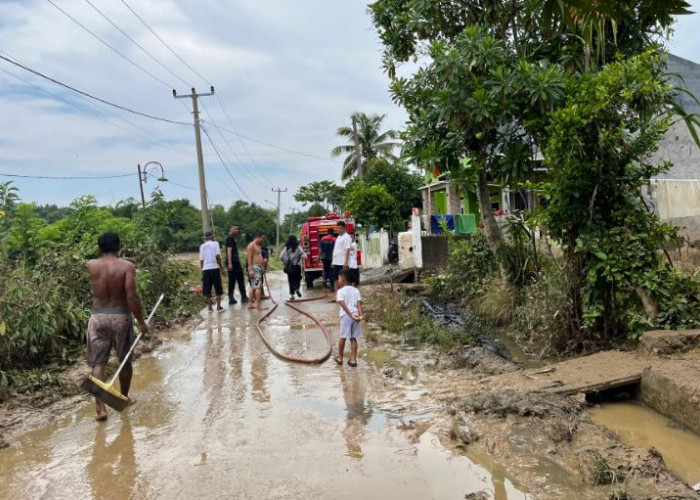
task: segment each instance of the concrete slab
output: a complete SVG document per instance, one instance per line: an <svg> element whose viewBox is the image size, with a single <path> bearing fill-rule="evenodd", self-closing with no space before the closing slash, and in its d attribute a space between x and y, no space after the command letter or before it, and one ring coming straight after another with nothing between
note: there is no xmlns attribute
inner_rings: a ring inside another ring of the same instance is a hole
<svg viewBox="0 0 700 500"><path fill-rule="evenodd" d="M644 356L667 356L676 353L681 353L686 352L696 347L700 346L700 330L657 330L644 333L638 347L638 352Z"/></svg>

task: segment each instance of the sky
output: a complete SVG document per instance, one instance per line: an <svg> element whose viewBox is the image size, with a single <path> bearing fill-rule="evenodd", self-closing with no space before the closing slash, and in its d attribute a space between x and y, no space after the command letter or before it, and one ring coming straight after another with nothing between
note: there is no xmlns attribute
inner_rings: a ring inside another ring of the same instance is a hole
<svg viewBox="0 0 700 500"><path fill-rule="evenodd" d="M216 95L198 99L203 128L209 134L202 137L209 204L229 206L240 198L273 209L278 199L273 189L287 189L281 196L282 214L300 206L292 199L299 186L327 178L340 183L341 159L330 158L330 149L343 143L336 135L337 128L348 124L352 111L386 114L385 128L402 129L407 115L389 99L388 80L381 67L381 47L366 10L367 0L59 0L0 0L0 54L77 89L130 109L184 124L172 124L135 115L89 100L0 59L0 183L11 179L25 202L66 205L77 197L93 193L101 205L113 205L127 198L140 198L136 165L161 163L167 182L157 182L161 174L157 164L149 164L145 189L146 197L157 185L168 199L190 198L195 206L200 205L191 99L173 99L172 89L185 96L193 86L198 93L207 93L213 84ZM671 53L700 63L700 13L680 19L670 46ZM61 180L8 177L2 174L69 177L124 176L106 179ZM693 10L700 12L700 0L692 0ZM147 27L167 43L167 48ZM149 26L142 24L129 7Z"/></svg>

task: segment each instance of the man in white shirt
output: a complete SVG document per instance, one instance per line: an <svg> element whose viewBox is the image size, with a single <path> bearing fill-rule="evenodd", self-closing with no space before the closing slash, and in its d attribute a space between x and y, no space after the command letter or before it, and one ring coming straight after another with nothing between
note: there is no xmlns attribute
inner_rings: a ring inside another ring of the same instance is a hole
<svg viewBox="0 0 700 500"><path fill-rule="evenodd" d="M338 229L339 235L336 240L333 250L333 257L332 261L334 289L338 291L338 284L337 282L340 271L349 267L350 253L352 245L352 238L347 234L345 222L341 220L338 224Z"/></svg>
<svg viewBox="0 0 700 500"><path fill-rule="evenodd" d="M205 241L200 247L199 253L200 265L202 270L203 294L206 300L209 311L212 311L211 292L213 287L216 293L217 310L222 312L221 299L223 292L221 276L223 269L221 258L221 252L219 243L213 240L213 236L211 232L205 232Z"/></svg>

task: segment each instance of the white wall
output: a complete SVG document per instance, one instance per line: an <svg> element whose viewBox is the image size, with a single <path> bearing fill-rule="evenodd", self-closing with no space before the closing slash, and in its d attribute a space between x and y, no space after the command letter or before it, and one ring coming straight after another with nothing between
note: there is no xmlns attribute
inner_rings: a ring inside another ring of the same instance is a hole
<svg viewBox="0 0 700 500"><path fill-rule="evenodd" d="M360 239L360 246L362 253L362 265L364 269L371 269L381 267L388 263L389 241L389 236L387 232L383 230L379 232L372 233L368 236L362 236Z"/></svg>

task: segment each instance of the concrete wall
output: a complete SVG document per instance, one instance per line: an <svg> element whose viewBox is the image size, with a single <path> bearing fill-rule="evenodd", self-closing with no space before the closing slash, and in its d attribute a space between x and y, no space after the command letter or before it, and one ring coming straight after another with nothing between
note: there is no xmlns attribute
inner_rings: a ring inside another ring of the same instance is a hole
<svg viewBox="0 0 700 500"><path fill-rule="evenodd" d="M690 135L685 124L681 122L675 124L669 129L664 140L659 145L659 150L651 157L654 163L667 160L673 163L673 167L667 172L657 178L680 179L700 179L700 151ZM670 54L667 60L667 72L676 73L683 77L683 81L672 79L674 86L685 87L696 96L700 97L700 65L693 62ZM677 100L688 112L700 113L700 106L683 93L678 93Z"/></svg>
<svg viewBox="0 0 700 500"><path fill-rule="evenodd" d="M372 269L380 267L388 263L389 241L389 236L387 232L383 230L360 238L360 246L362 253L362 265L364 269Z"/></svg>

